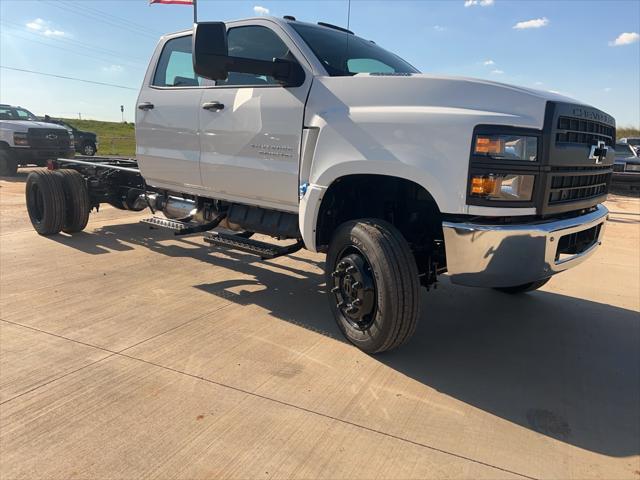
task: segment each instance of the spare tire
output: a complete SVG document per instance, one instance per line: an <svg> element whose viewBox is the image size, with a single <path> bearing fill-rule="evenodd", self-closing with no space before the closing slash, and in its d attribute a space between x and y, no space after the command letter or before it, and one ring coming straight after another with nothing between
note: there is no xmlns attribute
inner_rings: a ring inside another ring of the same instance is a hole
<svg viewBox="0 0 640 480"><path fill-rule="evenodd" d="M61 177L65 196L66 211L64 225L62 229L65 233L76 233L84 230L87 224L91 208L87 185L83 176L75 170L69 169L62 169L54 172Z"/></svg>
<svg viewBox="0 0 640 480"><path fill-rule="evenodd" d="M44 236L59 233L62 229L64 225L66 216L65 197L62 177L49 170L38 170L30 173L27 178L26 187L26 204L30 220L34 228L39 234Z"/></svg>

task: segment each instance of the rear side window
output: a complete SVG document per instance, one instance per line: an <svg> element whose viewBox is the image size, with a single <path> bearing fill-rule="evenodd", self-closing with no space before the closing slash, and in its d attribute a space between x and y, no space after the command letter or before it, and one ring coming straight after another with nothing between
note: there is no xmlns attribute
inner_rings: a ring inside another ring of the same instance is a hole
<svg viewBox="0 0 640 480"><path fill-rule="evenodd" d="M196 87L201 86L203 82L203 78L196 75L193 69L192 50L192 35L172 39L167 42L164 47L157 65L153 80L152 85L162 87Z"/></svg>
<svg viewBox="0 0 640 480"><path fill-rule="evenodd" d="M12 109L10 108L4 107L0 107L0 120L8 120L15 119L16 117Z"/></svg>

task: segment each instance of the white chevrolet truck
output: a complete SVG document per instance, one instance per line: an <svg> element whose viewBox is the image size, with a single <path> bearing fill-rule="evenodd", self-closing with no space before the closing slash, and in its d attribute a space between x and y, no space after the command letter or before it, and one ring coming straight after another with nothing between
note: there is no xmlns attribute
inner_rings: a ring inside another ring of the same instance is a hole
<svg viewBox="0 0 640 480"><path fill-rule="evenodd" d="M397 347L410 339L420 315L420 286L430 288L445 271L453 284L494 288L511 294L540 288L552 276L585 261L600 245L608 210L601 204L606 198L614 162L615 120L605 112L562 96L487 81L421 74L406 61L345 29L331 25L263 17L238 21L198 23L190 30L162 37L153 55L139 95L136 125L137 159L58 160L27 178L27 205L32 224L41 235L81 231L86 225L89 211L103 203L136 212L148 208L155 214L146 223L175 230L176 235L202 234L211 245L238 250L269 259L304 249L326 253L326 291L335 320L348 340L366 352L376 353ZM250 238L254 232L275 238L277 243Z"/></svg>

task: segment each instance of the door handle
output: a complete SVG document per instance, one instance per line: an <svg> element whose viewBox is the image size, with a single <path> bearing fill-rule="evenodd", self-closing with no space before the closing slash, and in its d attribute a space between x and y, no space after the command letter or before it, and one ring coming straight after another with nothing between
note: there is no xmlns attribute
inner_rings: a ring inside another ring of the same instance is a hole
<svg viewBox="0 0 640 480"><path fill-rule="evenodd" d="M153 104L149 102L145 102L138 104L138 109L146 111L147 110L155 109L154 108L154 104Z"/></svg>
<svg viewBox="0 0 640 480"><path fill-rule="evenodd" d="M224 109L224 104L221 103L216 101L211 101L213 102L207 102L202 105L202 108L206 110L220 110Z"/></svg>

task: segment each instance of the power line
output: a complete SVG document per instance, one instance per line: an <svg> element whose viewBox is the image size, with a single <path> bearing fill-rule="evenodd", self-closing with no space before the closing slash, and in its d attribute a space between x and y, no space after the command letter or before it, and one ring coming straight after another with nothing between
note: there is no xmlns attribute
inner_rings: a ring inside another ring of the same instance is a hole
<svg viewBox="0 0 640 480"><path fill-rule="evenodd" d="M103 17L107 17L119 23L129 24L128 25L139 30L143 30L153 35L160 36L164 33L150 29L146 26L132 21L123 17L121 17L87 5L88 2L83 2L82 7L85 10L94 13ZM58 0L59 2L67 5L73 8L77 7L71 4L67 1Z"/></svg>
<svg viewBox="0 0 640 480"><path fill-rule="evenodd" d="M63 38L45 37L50 41L61 44L76 47L80 47L84 50L92 50L102 54L116 57L119 59L126 58L138 62L146 62L146 60L139 58L129 57L117 51L107 49L68 38ZM22 29L23 25L2 19L0 22L4 24ZM24 33L39 38L43 38L40 34L24 30L20 30L19 33Z"/></svg>
<svg viewBox="0 0 640 480"><path fill-rule="evenodd" d="M136 88L114 84L102 82L83 79L48 73L35 71L26 69L22 69L18 68L0 65L0 68L3 69L34 74L45 76L53 77L63 79L72 80L92 84L136 91L139 90Z"/></svg>
<svg viewBox="0 0 640 480"><path fill-rule="evenodd" d="M125 30L143 36L150 38L157 39L157 36L129 27L118 22L107 19L101 14L92 13L92 12L84 10L80 10L77 8L69 6L58 1L48 1L49 4L66 11L89 19L93 21L99 21L111 26Z"/></svg>
<svg viewBox="0 0 640 480"><path fill-rule="evenodd" d="M91 54L83 53L73 49L64 47L59 45L49 43L31 38L24 37L20 35L10 34L10 36L26 41L33 42L49 47L69 52L73 54L81 56L92 59L101 63L105 62L109 63L113 63L115 60L98 56L95 54ZM119 57L119 62L140 68L140 62L124 61ZM112 57L117 58L115 55Z"/></svg>

